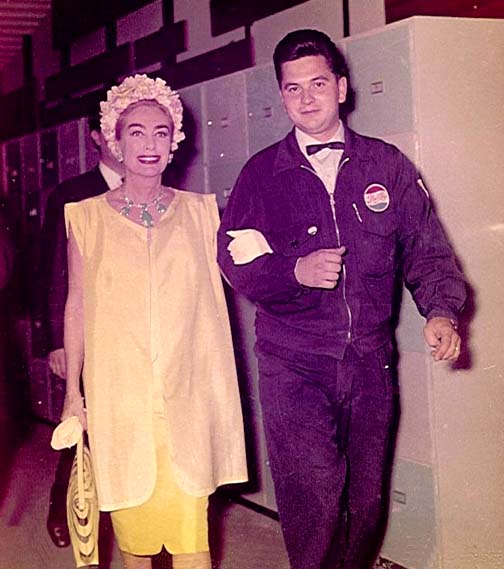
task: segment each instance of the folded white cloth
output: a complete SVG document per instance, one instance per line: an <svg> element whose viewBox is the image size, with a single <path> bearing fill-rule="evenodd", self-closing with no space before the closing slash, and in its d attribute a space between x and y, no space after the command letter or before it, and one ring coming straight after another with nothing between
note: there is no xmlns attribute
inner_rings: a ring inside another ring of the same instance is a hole
<svg viewBox="0 0 504 569"><path fill-rule="evenodd" d="M239 265L248 263L265 254L271 254L273 251L263 234L259 231L254 229L245 229L241 230L233 230L227 231L227 235L233 238L227 248L232 258L235 265Z"/></svg>
<svg viewBox="0 0 504 569"><path fill-rule="evenodd" d="M72 416L60 423L53 432L51 442L51 447L55 450L61 450L65 448L69 448L77 444L81 437L83 432L82 426L77 416Z"/></svg>

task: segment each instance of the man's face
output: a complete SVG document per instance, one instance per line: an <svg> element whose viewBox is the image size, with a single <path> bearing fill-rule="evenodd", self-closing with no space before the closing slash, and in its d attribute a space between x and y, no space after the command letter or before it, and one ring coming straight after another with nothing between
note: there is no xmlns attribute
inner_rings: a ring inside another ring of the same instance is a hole
<svg viewBox="0 0 504 569"><path fill-rule="evenodd" d="M320 55L313 55L282 63L281 95L287 114L296 127L318 140L323 142L329 140L335 133L339 127L339 105L345 101L347 92L347 79L343 77L338 80L329 67L324 56Z"/></svg>
<svg viewBox="0 0 504 569"><path fill-rule="evenodd" d="M100 160L115 171L121 175L123 175L124 169L123 165L114 157L101 131L92 130L90 134L95 144L98 149L100 156Z"/></svg>

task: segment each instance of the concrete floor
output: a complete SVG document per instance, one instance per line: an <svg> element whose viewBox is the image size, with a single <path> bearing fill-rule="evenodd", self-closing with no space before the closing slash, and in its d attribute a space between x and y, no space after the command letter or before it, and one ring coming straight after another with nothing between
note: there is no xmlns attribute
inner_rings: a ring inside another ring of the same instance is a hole
<svg viewBox="0 0 504 569"><path fill-rule="evenodd" d="M71 569L75 567L73 556L70 548L58 549L52 543L46 531L46 520L50 487L52 483L58 456L49 446L52 427L41 423L31 423L23 433L18 433L8 424L0 424L0 544L0 569ZM282 540L278 522L231 501L222 495L212 498L210 522L213 561L215 569L285 569L289 567ZM102 532L100 544L100 569L121 569L119 554L113 540L109 521L105 518L102 524ZM161 555L154 564L159 569L171 567L168 555Z"/></svg>
<svg viewBox="0 0 504 569"><path fill-rule="evenodd" d="M49 447L53 427L39 422L30 422L22 429L16 425L0 418L0 569L73 569L75 564L71 548L58 549L54 546L47 533L46 526L50 489L54 476L58 454ZM279 523L267 516L235 502L225 495L217 493L210 500L210 541L214 569L290 569L282 539ZM100 569L122 569L119 553L115 544L110 522L108 515L102 515L100 529ZM153 569L171 569L170 555L163 553L154 560ZM391 563L383 560L375 565L375 569L401 569Z"/></svg>

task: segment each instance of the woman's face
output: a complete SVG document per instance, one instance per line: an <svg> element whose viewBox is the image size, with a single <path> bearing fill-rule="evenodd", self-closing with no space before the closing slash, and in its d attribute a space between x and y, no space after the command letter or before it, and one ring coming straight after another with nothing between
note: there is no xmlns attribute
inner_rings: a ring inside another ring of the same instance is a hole
<svg viewBox="0 0 504 569"><path fill-rule="evenodd" d="M123 161L126 171L137 175L149 177L160 176L166 167L170 156L173 127L171 119L168 115L157 103L146 102L137 104L124 112L120 119L119 130L119 143L123 157Z"/></svg>

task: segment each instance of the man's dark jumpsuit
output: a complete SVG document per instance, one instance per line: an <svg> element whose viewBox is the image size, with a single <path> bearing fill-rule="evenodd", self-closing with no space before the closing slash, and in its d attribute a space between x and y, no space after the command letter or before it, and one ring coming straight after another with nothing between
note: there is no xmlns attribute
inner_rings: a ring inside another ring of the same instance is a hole
<svg viewBox="0 0 504 569"><path fill-rule="evenodd" d="M370 551L383 507L383 481L393 413L392 317L400 281L404 279L423 317L443 316L455 320L465 300L465 283L416 168L396 148L380 140L364 137L345 128L345 149L341 159L334 194L330 195L300 150L293 130L286 138L255 155L243 168L231 195L219 232L219 264L232 286L257 304L256 330L261 402L280 518L292 569L358 569L369 566ZM334 248L345 245L344 268L336 287L331 290L303 287L296 281L294 271L297 259L321 248ZM226 231L250 229L261 231L273 251L243 265L234 264L227 248L231 240Z"/></svg>

